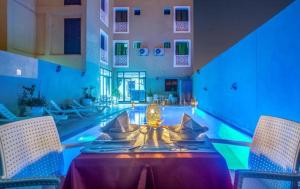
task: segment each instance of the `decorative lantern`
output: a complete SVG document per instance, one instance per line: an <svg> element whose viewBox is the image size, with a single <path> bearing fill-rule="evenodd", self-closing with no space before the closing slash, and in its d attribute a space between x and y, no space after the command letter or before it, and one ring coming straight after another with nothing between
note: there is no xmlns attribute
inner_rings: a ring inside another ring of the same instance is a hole
<svg viewBox="0 0 300 189"><path fill-rule="evenodd" d="M162 122L161 118L161 114L159 106L156 104L151 104L149 105L148 106L146 112L146 116L148 125L155 128L159 127L159 126Z"/></svg>
<svg viewBox="0 0 300 189"><path fill-rule="evenodd" d="M197 107L198 103L194 98L193 100L192 98L191 103L192 108L193 108Z"/></svg>
<svg viewBox="0 0 300 189"><path fill-rule="evenodd" d="M131 104L132 108L135 108L136 105L134 101L132 101Z"/></svg>

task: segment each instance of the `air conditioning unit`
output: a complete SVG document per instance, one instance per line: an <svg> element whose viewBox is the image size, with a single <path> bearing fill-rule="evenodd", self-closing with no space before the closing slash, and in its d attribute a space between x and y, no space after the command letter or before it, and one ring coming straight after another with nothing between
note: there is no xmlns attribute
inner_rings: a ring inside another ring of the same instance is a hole
<svg viewBox="0 0 300 189"><path fill-rule="evenodd" d="M148 48L140 48L138 51L139 55L142 56L148 56L149 52Z"/></svg>
<svg viewBox="0 0 300 189"><path fill-rule="evenodd" d="M164 56L164 48L155 48L154 51L154 55L157 56Z"/></svg>

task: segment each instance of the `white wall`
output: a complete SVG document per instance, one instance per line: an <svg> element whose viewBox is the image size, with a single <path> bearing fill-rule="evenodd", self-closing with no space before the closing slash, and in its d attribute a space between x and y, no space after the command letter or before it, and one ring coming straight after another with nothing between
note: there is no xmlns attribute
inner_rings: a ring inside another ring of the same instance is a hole
<svg viewBox="0 0 300 189"><path fill-rule="evenodd" d="M8 3L8 30L8 50L14 52L31 55L35 53L36 37L36 19L35 8L36 0L10 0L6 3Z"/></svg>
<svg viewBox="0 0 300 189"><path fill-rule="evenodd" d="M55 63L61 64L63 65L81 70L85 70L86 66L86 60L85 62L86 54L86 1L82 0L82 5L72 5L64 6L64 0L37 0L37 46L36 50L38 58ZM81 18L81 54L77 55L64 55L64 18Z"/></svg>
<svg viewBox="0 0 300 189"><path fill-rule="evenodd" d="M0 51L0 76L10 76L14 77L31 78L37 78L38 76L38 60L33 58L15 54L3 51Z"/></svg>

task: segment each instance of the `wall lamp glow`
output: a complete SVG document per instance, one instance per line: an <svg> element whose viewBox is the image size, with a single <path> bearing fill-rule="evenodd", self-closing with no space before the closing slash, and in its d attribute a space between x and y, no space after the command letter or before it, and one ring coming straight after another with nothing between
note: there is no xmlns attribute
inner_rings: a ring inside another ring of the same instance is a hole
<svg viewBox="0 0 300 189"><path fill-rule="evenodd" d="M21 76L22 74L22 70L20 69L16 69L16 74L17 76Z"/></svg>

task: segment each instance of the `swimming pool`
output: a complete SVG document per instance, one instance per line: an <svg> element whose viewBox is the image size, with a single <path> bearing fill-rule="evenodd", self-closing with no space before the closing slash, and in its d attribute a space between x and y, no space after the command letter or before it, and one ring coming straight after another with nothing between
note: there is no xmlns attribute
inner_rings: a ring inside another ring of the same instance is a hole
<svg viewBox="0 0 300 189"><path fill-rule="evenodd" d="M165 107L161 107L162 119L164 121L163 125L174 125L180 123L183 113L186 113L192 117L196 122L209 128L207 135L210 138L214 138L227 139L248 142L252 142L252 138L236 130L217 119L210 115L199 109L194 109L189 106L167 106ZM249 153L249 148L245 147L221 144L214 144L215 148L224 156L230 169L240 169L247 168L248 157ZM63 144L67 144L74 143L91 141L96 140L99 136L101 132L101 127L103 127L109 120L113 118L113 115L110 119L106 119L93 127L82 132L68 139L63 141ZM145 123L145 119L146 105L140 105L133 108L128 108L126 109L129 115L130 122L136 124L141 124ZM66 171L68 167L73 158L79 154L80 148L68 150L64 153L65 163Z"/></svg>

